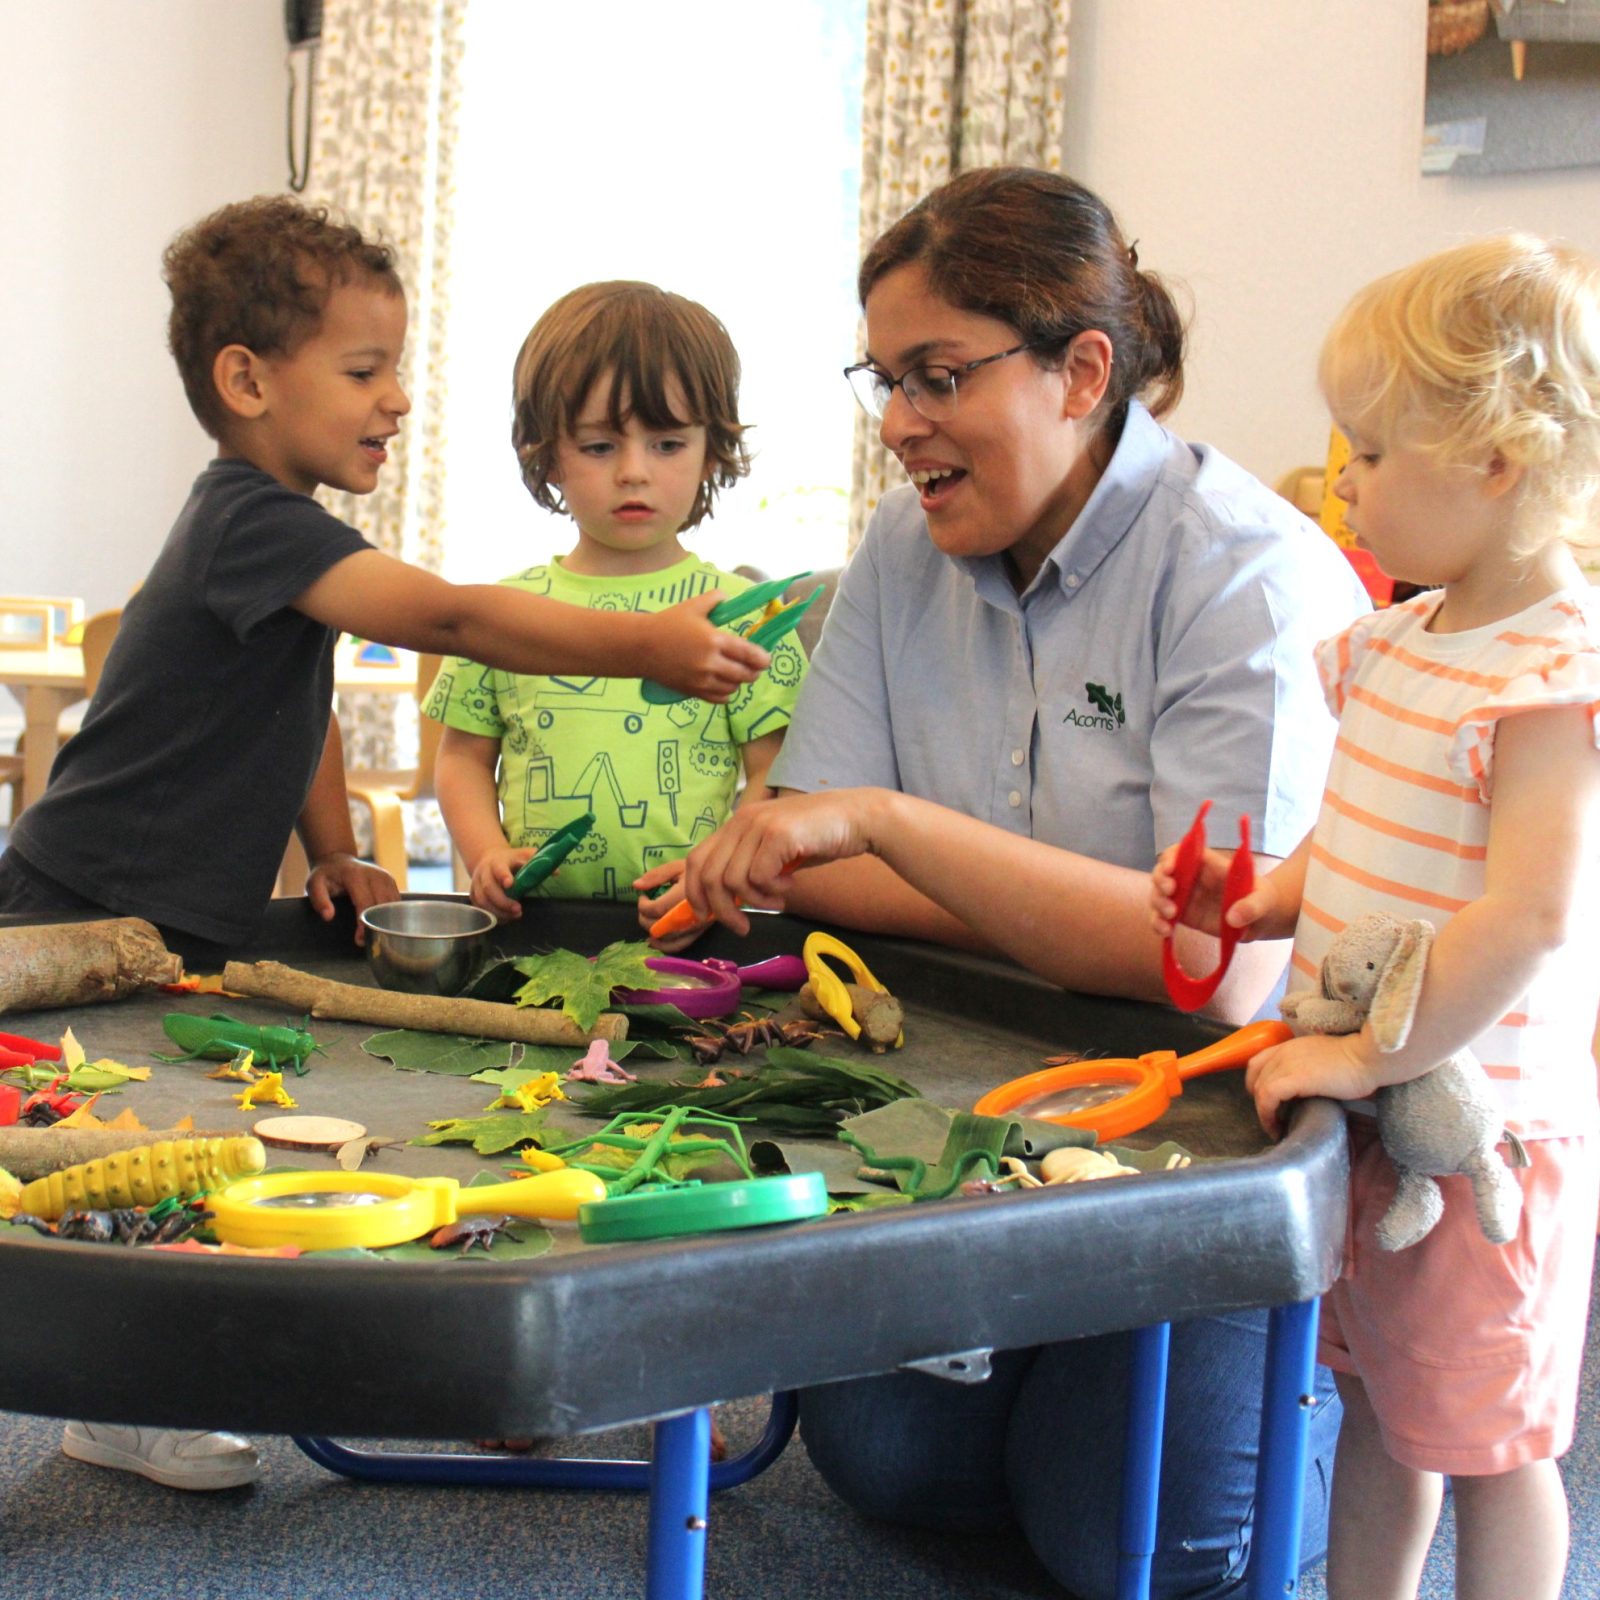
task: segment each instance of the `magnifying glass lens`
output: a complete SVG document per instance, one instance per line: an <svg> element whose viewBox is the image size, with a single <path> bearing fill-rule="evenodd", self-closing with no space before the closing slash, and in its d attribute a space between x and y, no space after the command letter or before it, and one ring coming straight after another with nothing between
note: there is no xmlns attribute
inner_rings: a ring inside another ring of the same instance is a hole
<svg viewBox="0 0 1600 1600"><path fill-rule="evenodd" d="M1018 1103L1013 1109L1015 1114L1041 1119L1070 1116L1113 1104L1127 1096L1128 1087L1124 1082L1104 1081L1097 1083L1080 1083L1067 1088L1050 1090Z"/></svg>
<svg viewBox="0 0 1600 1600"><path fill-rule="evenodd" d="M368 1191L322 1190L309 1190L258 1197L249 1202L252 1208L313 1210L374 1206L393 1200L395 1196Z"/></svg>

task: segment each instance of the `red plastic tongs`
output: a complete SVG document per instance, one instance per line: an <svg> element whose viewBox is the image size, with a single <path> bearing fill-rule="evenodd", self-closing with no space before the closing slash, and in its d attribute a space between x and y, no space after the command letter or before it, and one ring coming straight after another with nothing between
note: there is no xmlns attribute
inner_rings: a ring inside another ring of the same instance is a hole
<svg viewBox="0 0 1600 1600"><path fill-rule="evenodd" d="M1171 934L1163 940L1162 958L1164 982L1174 1004L1185 1012L1198 1009L1212 997L1230 965L1239 932L1225 921L1228 908L1253 891L1255 881L1248 814L1240 818L1240 841L1225 878L1222 897L1219 963L1211 973L1198 979L1186 973L1178 962ZM1174 878L1175 922L1182 919L1198 876L1206 846L1205 820L1212 803L1208 800L1202 803L1190 828L1180 843L1173 868Z"/></svg>

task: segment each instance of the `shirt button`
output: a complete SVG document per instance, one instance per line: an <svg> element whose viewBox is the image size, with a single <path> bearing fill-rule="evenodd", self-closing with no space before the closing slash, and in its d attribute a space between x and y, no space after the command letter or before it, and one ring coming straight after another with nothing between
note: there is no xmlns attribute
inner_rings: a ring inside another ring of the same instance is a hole
<svg viewBox="0 0 1600 1600"><path fill-rule="evenodd" d="M1024 749L1018 748L1011 752L1011 761L1014 766L1018 766L1022 765L1026 758Z"/></svg>
<svg viewBox="0 0 1600 1600"><path fill-rule="evenodd" d="M1009 803L1013 808L1020 807L1023 798L1020 791L1012 790L1008 797Z"/></svg>
<svg viewBox="0 0 1600 1600"><path fill-rule="evenodd" d="M1075 588L1079 586L1080 578L1075 572L1067 575L1065 582L1068 588Z"/></svg>

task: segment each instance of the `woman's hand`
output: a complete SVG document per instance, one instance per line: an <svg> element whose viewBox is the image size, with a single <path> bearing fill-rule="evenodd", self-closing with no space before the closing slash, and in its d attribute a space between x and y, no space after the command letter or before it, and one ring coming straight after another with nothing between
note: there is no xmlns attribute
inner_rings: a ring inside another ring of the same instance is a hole
<svg viewBox="0 0 1600 1600"><path fill-rule="evenodd" d="M717 833L694 849L687 858L684 888L696 911L744 935L750 927L742 905L768 910L783 909L793 871L802 862L811 866L872 851L871 820L876 789L853 789L787 796L741 806Z"/></svg>
<svg viewBox="0 0 1600 1600"><path fill-rule="evenodd" d="M523 910L522 903L509 894L509 888L519 868L537 852L532 848L517 848L505 844L485 850L478 858L471 873L470 896L473 903L504 921L515 920L521 917Z"/></svg>
<svg viewBox="0 0 1600 1600"><path fill-rule="evenodd" d="M1378 1068L1378 1051L1369 1026L1354 1034L1302 1036L1270 1047L1253 1056L1246 1067L1245 1086L1254 1099L1260 1125L1274 1139L1283 1133L1282 1107L1291 1100L1319 1095L1341 1100L1359 1099L1371 1094L1383 1081Z"/></svg>
<svg viewBox="0 0 1600 1600"><path fill-rule="evenodd" d="M683 857L657 865L633 881L632 887L640 891L637 908L640 925L647 935L651 927L685 898L682 880L686 863ZM703 919L678 935L652 941L654 948L665 954L674 954L692 945L710 927L709 919ZM665 891L652 898L648 891L667 885Z"/></svg>
<svg viewBox="0 0 1600 1600"><path fill-rule="evenodd" d="M335 916L334 900L341 896L348 897L356 915L355 942L364 945L365 931L359 915L370 906L392 902L401 898L399 888L392 876L384 869L347 852L336 852L321 857L313 864L304 890L312 909L326 922Z"/></svg>

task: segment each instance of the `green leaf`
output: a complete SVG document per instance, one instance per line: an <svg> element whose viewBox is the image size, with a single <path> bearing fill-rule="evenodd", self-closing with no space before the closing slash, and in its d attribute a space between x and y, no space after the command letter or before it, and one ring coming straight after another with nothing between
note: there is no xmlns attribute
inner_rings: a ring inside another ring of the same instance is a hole
<svg viewBox="0 0 1600 1600"><path fill-rule="evenodd" d="M543 1005L559 1000L564 1014L585 1032L591 1031L598 1016L606 1009L612 990L619 988L644 989L659 985L659 977L645 962L654 953L646 941L618 941L607 946L591 961L570 950L557 950L546 955L520 959L515 965L527 980L514 998L518 1006Z"/></svg>
<svg viewBox="0 0 1600 1600"><path fill-rule="evenodd" d="M430 1146L451 1143L469 1143L479 1155L492 1156L529 1143L537 1145L542 1142L546 1112L542 1109L531 1112L494 1115L476 1118L455 1118L429 1123L432 1132L410 1141L413 1145Z"/></svg>
<svg viewBox="0 0 1600 1600"><path fill-rule="evenodd" d="M516 1065L522 1060L521 1047L511 1041L489 1040L402 1029L372 1035L360 1046L366 1054L391 1061L400 1070L430 1072L460 1076L472 1076L491 1069Z"/></svg>

